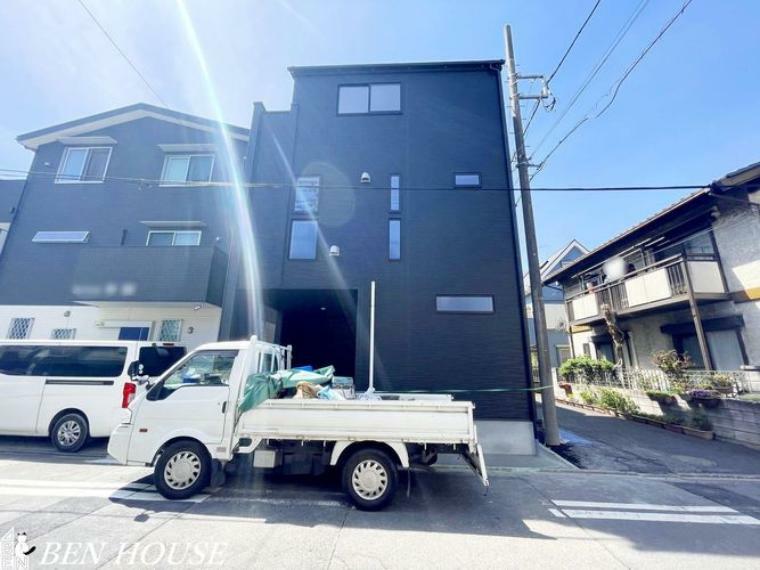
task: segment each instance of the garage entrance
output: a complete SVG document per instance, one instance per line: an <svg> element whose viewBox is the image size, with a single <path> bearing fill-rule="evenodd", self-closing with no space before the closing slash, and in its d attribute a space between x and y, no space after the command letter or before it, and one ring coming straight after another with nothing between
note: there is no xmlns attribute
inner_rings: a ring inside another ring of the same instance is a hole
<svg viewBox="0 0 760 570"><path fill-rule="evenodd" d="M286 290L279 289L265 291L265 303L277 320L276 325L275 339L280 345L293 345L293 366L310 365L317 368L331 364L335 366L336 374L343 376L355 376L357 295L357 290Z"/></svg>

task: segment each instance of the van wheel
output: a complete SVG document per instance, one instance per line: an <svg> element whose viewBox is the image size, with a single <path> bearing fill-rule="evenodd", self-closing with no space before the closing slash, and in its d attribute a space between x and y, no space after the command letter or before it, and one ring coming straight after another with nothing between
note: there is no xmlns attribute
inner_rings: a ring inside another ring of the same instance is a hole
<svg viewBox="0 0 760 570"><path fill-rule="evenodd" d="M396 492L398 475L396 465L386 452L376 449L364 449L356 452L348 458L343 467L342 478L343 486L353 503L361 510L380 510L391 502Z"/></svg>
<svg viewBox="0 0 760 570"><path fill-rule="evenodd" d="M52 444L61 452L67 452L71 453L79 451L85 444L89 435L89 430L87 422L83 415L76 413L71 413L61 416L53 425L50 434Z"/></svg>
<svg viewBox="0 0 760 570"><path fill-rule="evenodd" d="M154 482L159 493L167 499L178 500L189 498L204 489L210 480L211 468L211 463L205 448L197 442L181 441L170 445L162 453L155 466L154 473Z"/></svg>

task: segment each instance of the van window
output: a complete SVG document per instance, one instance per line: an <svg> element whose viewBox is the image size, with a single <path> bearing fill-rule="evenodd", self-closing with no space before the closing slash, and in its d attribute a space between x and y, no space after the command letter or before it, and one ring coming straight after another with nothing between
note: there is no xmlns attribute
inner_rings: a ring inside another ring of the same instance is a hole
<svg viewBox="0 0 760 570"><path fill-rule="evenodd" d="M119 377L124 369L127 353L127 347L26 345L0 346L0 372L12 375L24 375L92 378Z"/></svg>
<svg viewBox="0 0 760 570"><path fill-rule="evenodd" d="M156 389L152 390L148 396L149 400L163 399L172 394L174 390L182 386L217 386L228 385L231 372L238 350L210 350L199 352L191 356L188 360L178 367L163 381L156 385Z"/></svg>
<svg viewBox="0 0 760 570"><path fill-rule="evenodd" d="M145 374L155 377L161 375L186 354L186 347L172 346L168 347L162 346L148 346L140 348L138 358L139 362L143 364Z"/></svg>

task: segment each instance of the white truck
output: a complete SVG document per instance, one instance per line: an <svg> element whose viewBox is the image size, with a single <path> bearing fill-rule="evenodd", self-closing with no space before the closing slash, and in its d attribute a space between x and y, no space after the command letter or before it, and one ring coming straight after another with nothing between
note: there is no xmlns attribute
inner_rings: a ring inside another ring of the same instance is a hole
<svg viewBox="0 0 760 570"><path fill-rule="evenodd" d="M399 469L406 469L416 463L429 465L435 461L438 453L459 453L488 487L488 479L483 454L477 439L472 402L453 401L450 396L381 395L388 399L366 400L270 399L248 411L240 412L238 407L249 374L290 369L291 348L262 342L253 337L250 341L213 343L200 346L164 374L150 390L133 401L122 422L111 435L107 452L122 464L154 466L154 481L159 493L170 499L185 499L199 492L213 481L223 480L224 468L239 454L253 454L253 467L278 468L289 474L318 474L329 468L340 469L344 489L356 507L368 510L380 509L391 501L397 488Z"/></svg>

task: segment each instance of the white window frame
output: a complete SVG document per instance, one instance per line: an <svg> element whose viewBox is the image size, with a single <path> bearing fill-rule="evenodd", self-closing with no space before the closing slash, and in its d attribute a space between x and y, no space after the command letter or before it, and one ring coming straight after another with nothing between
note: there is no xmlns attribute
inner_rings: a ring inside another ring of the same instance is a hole
<svg viewBox="0 0 760 570"><path fill-rule="evenodd" d="M13 317L10 321L8 330L6 336L7 339L16 340L20 340L29 339L31 336L31 332L33 328L35 319L32 317ZM11 332L14 328L15 322L19 320L24 320L29 321L29 325L26 331L26 336L22 337L12 337Z"/></svg>
<svg viewBox="0 0 760 570"><path fill-rule="evenodd" d="M212 180L215 163L215 153L173 153L165 155L159 186L164 187L173 187L200 186L207 185ZM211 166L209 170L209 178L205 181L188 181L187 177L189 173L190 166L190 162L193 157L211 157ZM171 159L188 159L188 163L185 172L185 182L169 181L164 180L168 164Z"/></svg>
<svg viewBox="0 0 760 570"><path fill-rule="evenodd" d="M195 247L200 246L202 235L202 230L150 230L146 240L146 246L151 247ZM172 243L168 246L160 246L150 245L151 234L172 234ZM180 245L176 244L176 240L177 234L197 234L197 239L195 244L186 244Z"/></svg>
<svg viewBox="0 0 760 570"><path fill-rule="evenodd" d="M109 146L66 146L61 158L54 183L57 184L102 184L105 180L110 163L113 147ZM99 180L80 180L89 161L91 150L108 149L108 155L103 173L103 178ZM79 174L79 179L75 179L67 177L61 178L63 170L69 155L70 150L88 150L87 156L82 166L82 169Z"/></svg>
<svg viewBox="0 0 760 570"><path fill-rule="evenodd" d="M36 232L32 239L32 243L60 244L71 243L79 244L89 242L90 233L89 231L79 230L42 230ZM74 234L78 234L82 236L78 239L74 239ZM40 234L51 234L47 237L40 237ZM53 237L52 234L57 234L60 237ZM69 237L63 237L67 235Z"/></svg>

